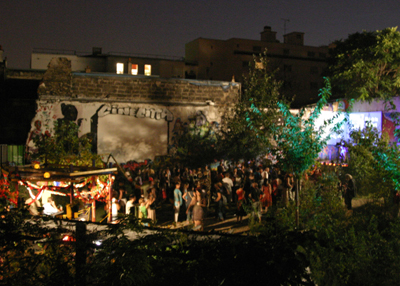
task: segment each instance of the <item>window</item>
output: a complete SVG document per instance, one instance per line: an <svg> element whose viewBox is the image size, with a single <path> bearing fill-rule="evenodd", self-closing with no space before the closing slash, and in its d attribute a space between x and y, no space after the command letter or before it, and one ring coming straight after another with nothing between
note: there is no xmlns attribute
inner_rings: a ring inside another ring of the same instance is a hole
<svg viewBox="0 0 400 286"><path fill-rule="evenodd" d="M255 62L255 68L258 69L263 69L264 67L263 63L261 62Z"/></svg>
<svg viewBox="0 0 400 286"><path fill-rule="evenodd" d="M144 73L146 76L150 76L151 74L151 65L146 64L144 67Z"/></svg>
<svg viewBox="0 0 400 286"><path fill-rule="evenodd" d="M289 55L289 49L283 49L283 54L285 55Z"/></svg>
<svg viewBox="0 0 400 286"><path fill-rule="evenodd" d="M261 52L262 51L262 47L260 46L253 46L253 52Z"/></svg>
<svg viewBox="0 0 400 286"><path fill-rule="evenodd" d="M310 73L313 74L318 74L318 67L313 66L311 67L310 68Z"/></svg>
<svg viewBox="0 0 400 286"><path fill-rule="evenodd" d="M119 74L123 74L124 72L124 64L122 63L117 63L116 66L116 73Z"/></svg>
<svg viewBox="0 0 400 286"><path fill-rule="evenodd" d="M315 57L315 52L308 51L310 52L307 53L308 57Z"/></svg>
<svg viewBox="0 0 400 286"><path fill-rule="evenodd" d="M131 74L134 75L138 75L138 65L136 64L131 64Z"/></svg>
<svg viewBox="0 0 400 286"><path fill-rule="evenodd" d="M319 53L319 57L322 58L326 58L326 53Z"/></svg>
<svg viewBox="0 0 400 286"><path fill-rule="evenodd" d="M249 62L247 61L243 61L242 63L242 67L248 68L249 66Z"/></svg>

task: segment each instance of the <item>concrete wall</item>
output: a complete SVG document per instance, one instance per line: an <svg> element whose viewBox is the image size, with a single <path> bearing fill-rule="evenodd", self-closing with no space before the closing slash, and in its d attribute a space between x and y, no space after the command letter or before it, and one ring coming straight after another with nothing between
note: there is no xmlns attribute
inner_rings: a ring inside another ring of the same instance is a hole
<svg viewBox="0 0 400 286"><path fill-rule="evenodd" d="M46 132L53 134L54 121L73 121L80 125L80 136L90 136L95 140L98 153L107 156L111 153L120 162L126 162L132 160L140 161L153 158L158 155L167 155L167 151L177 147L177 136L187 131L187 125L196 124L199 128L207 127L217 128L221 122L222 113L237 101L240 91L239 83L211 81L205 81L178 79L166 79L138 76L108 74L72 73L70 60L63 58L58 58L51 61L41 84L38 89L39 98L37 102L38 108L36 114L31 123L31 130L28 136L27 144L30 151L34 151L33 137Z"/></svg>

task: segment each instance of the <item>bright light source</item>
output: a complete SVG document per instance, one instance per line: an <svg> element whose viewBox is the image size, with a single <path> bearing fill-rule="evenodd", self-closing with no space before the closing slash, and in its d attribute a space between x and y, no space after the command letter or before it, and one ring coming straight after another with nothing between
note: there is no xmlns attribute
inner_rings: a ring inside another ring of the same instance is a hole
<svg viewBox="0 0 400 286"><path fill-rule="evenodd" d="M33 169L40 169L40 164L36 163L35 163L33 167L35 168Z"/></svg>
<svg viewBox="0 0 400 286"><path fill-rule="evenodd" d="M47 179L50 178L50 173L49 172L45 172L43 176L45 176L43 177Z"/></svg>

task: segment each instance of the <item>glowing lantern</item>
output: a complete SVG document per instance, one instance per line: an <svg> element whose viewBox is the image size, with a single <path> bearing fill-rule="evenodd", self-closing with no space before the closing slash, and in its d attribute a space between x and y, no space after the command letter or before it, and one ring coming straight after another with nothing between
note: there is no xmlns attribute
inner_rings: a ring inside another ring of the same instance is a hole
<svg viewBox="0 0 400 286"><path fill-rule="evenodd" d="M33 169L40 169L40 164L36 163L35 163L33 167L35 168Z"/></svg>
<svg viewBox="0 0 400 286"><path fill-rule="evenodd" d="M43 177L47 179L50 178L50 173L49 172L45 172L43 176L45 176Z"/></svg>

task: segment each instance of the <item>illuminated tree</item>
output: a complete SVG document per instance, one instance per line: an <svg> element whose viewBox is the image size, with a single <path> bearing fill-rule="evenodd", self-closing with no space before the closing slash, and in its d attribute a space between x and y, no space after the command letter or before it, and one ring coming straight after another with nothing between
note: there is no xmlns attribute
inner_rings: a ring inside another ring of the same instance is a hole
<svg viewBox="0 0 400 286"><path fill-rule="evenodd" d="M54 125L55 131L53 135L47 133L34 137L33 141L38 151L32 154L31 155L34 160L38 160L45 163L65 165L92 166L94 159L96 166L103 167L103 164L99 155L91 153L91 147L92 147L90 139L86 136L78 137L79 126L74 121L66 121L61 124L55 120Z"/></svg>
<svg viewBox="0 0 400 286"><path fill-rule="evenodd" d="M191 122L187 130L177 137L177 146L172 155L172 160L191 168L203 167L207 164L220 157L217 145L217 139L214 126L208 123L202 126L197 126L195 122Z"/></svg>
<svg viewBox="0 0 400 286"><path fill-rule="evenodd" d="M346 40L334 42L335 48L330 50L330 56L328 64L329 68L329 75L332 80L334 91L348 98L352 98L370 101L375 98L386 99L390 99L394 96L398 95L400 88L400 32L395 28L387 28L383 30L374 32L366 32L351 34Z"/></svg>
<svg viewBox="0 0 400 286"><path fill-rule="evenodd" d="M315 107L311 112L309 116L306 116L306 109L302 108L297 114L292 114L287 104L278 101L278 106L282 116L280 121L272 124L271 129L273 133L273 137L274 143L270 149L276 156L283 171L293 173L295 178L295 182L297 186L296 190L299 191L299 181L306 170L308 170L318 157L318 155L326 145L327 139L326 135L327 127L334 122L334 118L327 120L323 126L316 128L316 122L331 93L331 87L328 79L325 79L325 87L320 90L320 98ZM265 116L263 112L254 104L251 105L251 111L261 117ZM270 141L270 137L267 137L254 126L250 120L251 125L256 131L258 136L265 141ZM298 207L299 209L298 192L296 198L297 213L296 216L298 222ZM335 125L332 130L333 133L339 130L339 125Z"/></svg>
<svg viewBox="0 0 400 286"><path fill-rule="evenodd" d="M266 153L270 145L270 140L260 140L262 136L268 136L271 132L270 128L277 119L279 112L277 108L278 101L284 101L279 92L281 83L276 80L273 72L269 71L268 60L265 52L257 57L255 56L251 64L248 76L244 78L243 88L243 92L235 107L224 115L223 121L224 123L220 131L220 146L228 158L237 159L250 159ZM263 113L261 117L259 113L251 112L251 106L255 104Z"/></svg>

